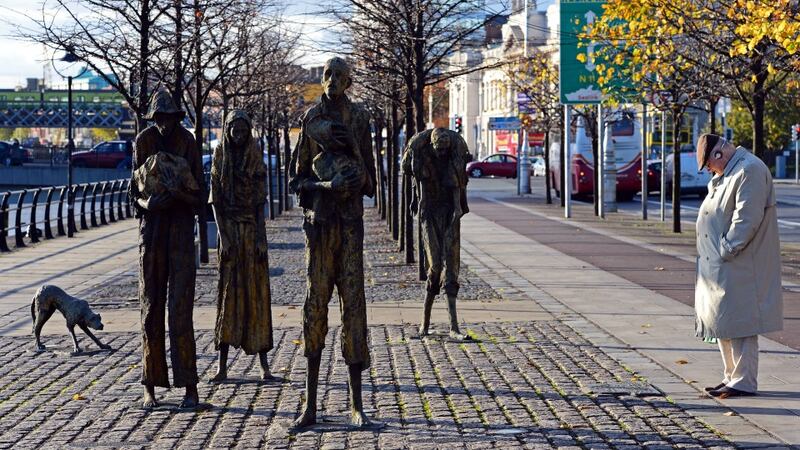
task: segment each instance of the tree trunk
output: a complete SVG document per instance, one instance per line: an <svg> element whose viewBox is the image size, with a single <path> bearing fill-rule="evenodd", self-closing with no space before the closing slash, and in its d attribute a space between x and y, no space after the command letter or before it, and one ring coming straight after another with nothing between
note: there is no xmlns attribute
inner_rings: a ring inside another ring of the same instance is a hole
<svg viewBox="0 0 800 450"><path fill-rule="evenodd" d="M753 86L752 104L753 106L752 116L753 120L753 153L764 161L766 151L764 125L764 120L766 97L765 86L768 74L764 71L756 74L756 81ZM757 66L761 67L760 62Z"/></svg>
<svg viewBox="0 0 800 450"><path fill-rule="evenodd" d="M414 229L412 212L410 206L412 200L413 190L411 176L404 173L402 177L403 183L403 194L404 198L403 203L404 212L403 241L403 249L405 253L405 262L408 264L414 263L415 258L414 251ZM409 89L406 95L406 134L405 145L406 147L415 133L415 118L412 95L413 91L413 80L409 80L408 85Z"/></svg>
<svg viewBox="0 0 800 450"><path fill-rule="evenodd" d="M552 204L551 188L550 159L549 155L550 139L550 132L548 129L545 133L544 150L545 176L545 180L546 204Z"/></svg>
<svg viewBox="0 0 800 450"><path fill-rule="evenodd" d="M681 204L680 200L681 186L681 176L680 133L682 118L682 109L678 107L673 107L672 111L673 131L673 173L672 188L673 232L677 233L681 233Z"/></svg>
<svg viewBox="0 0 800 450"><path fill-rule="evenodd" d="M194 131L197 153L203 156L203 114L204 104L202 92L202 77L195 76L195 90ZM200 259L202 263L208 263L209 259L207 226L208 218L214 215L208 213L209 206L204 201L199 210L198 227L200 242ZM194 30L193 31L195 42L194 68L197 74L202 70L202 54L200 44L201 17L199 0L195 0L193 6L195 14ZM179 46L176 57L180 57L182 61L176 61L176 79L180 79L176 84L176 91L181 92L179 99L182 99L183 81L182 53ZM207 198L207 186L205 182L202 187L203 199ZM176 9L180 10L180 0L176 0Z"/></svg>
<svg viewBox="0 0 800 450"><path fill-rule="evenodd" d="M386 209L385 180L384 166L383 131L385 124L383 117L384 113L380 113L375 121L375 166L377 183L375 196L381 219L385 220L387 216Z"/></svg>
<svg viewBox="0 0 800 450"><path fill-rule="evenodd" d="M284 209L288 211L291 209L289 182L290 176L291 147L290 130L290 124L288 111L284 111L284 126L283 128L284 156L283 160L284 164L284 181L283 185L284 199Z"/></svg>
<svg viewBox="0 0 800 450"><path fill-rule="evenodd" d="M716 122L717 124L716 115L716 107L720 97L712 97L709 101L709 128L711 134L717 134L716 129ZM724 134L724 130L719 134Z"/></svg>
<svg viewBox="0 0 800 450"><path fill-rule="evenodd" d="M149 47L150 33L152 23L150 17L150 0L142 0L140 10L140 17L141 31L139 45L139 60L137 69L139 86L138 90L136 110L136 119L137 133L143 131L146 126L146 120L143 118L147 110L150 96L149 91L149 72L148 68L150 57Z"/></svg>
<svg viewBox="0 0 800 450"><path fill-rule="evenodd" d="M392 97L391 104L391 115L390 144L391 150L389 158L390 189L391 195L390 205L391 221L390 225L392 236L395 241L399 241L399 217L400 213L399 184L399 164L398 157L400 153L398 138L400 133L398 106L399 95L395 92Z"/></svg>
<svg viewBox="0 0 800 450"><path fill-rule="evenodd" d="M279 136L277 130L277 116L270 114L269 124L270 122L270 145L275 154L276 174L277 178L276 182L277 186L277 200L278 198L277 212L280 216L284 210L283 198L284 196L284 179L282 167L282 161Z"/></svg>
<svg viewBox="0 0 800 450"><path fill-rule="evenodd" d="M182 12L182 0L174 0L175 14L175 39L174 74L175 77L173 89L173 100L178 107L182 104L183 94L184 70L183 63L182 34L183 33Z"/></svg>
<svg viewBox="0 0 800 450"><path fill-rule="evenodd" d="M275 213L273 179L273 172L274 168L270 154L270 149L267 145L268 137L266 116L267 118L266 107L266 101L262 102L261 115L261 132L260 137L262 152L263 154L266 149L267 159L267 187L269 203L268 206L269 220L275 220Z"/></svg>

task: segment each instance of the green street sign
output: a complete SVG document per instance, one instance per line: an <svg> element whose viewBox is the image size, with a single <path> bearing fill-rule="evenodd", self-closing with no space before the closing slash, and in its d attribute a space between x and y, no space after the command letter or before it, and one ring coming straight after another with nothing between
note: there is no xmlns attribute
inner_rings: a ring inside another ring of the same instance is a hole
<svg viewBox="0 0 800 450"><path fill-rule="evenodd" d="M602 91L597 82L595 52L597 45L592 42L581 42L582 46L578 48L579 39L578 35L585 31L585 27L595 22L602 13L605 1L573 0L560 0L560 96L562 104L593 104L600 103L603 98ZM585 63L580 62L577 58L578 53L586 53Z"/></svg>

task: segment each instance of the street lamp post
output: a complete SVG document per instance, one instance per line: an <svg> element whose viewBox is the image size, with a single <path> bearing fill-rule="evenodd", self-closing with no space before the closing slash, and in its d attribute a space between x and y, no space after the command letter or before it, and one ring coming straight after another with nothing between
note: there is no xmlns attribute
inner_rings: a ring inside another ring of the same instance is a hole
<svg viewBox="0 0 800 450"><path fill-rule="evenodd" d="M74 149L73 132L73 113L72 86L73 76L69 73L66 77L56 66L54 57L53 60L53 68L61 77L67 79L67 91L68 95L67 104L68 113L67 128L67 137L68 141L67 146L67 211L68 216L67 221L67 237L73 237L75 231L74 206L74 198L72 186L73 173L72 168L71 157ZM72 64L80 60L70 49L66 49L66 52L59 60L63 62ZM77 76L81 76L86 70L85 66Z"/></svg>

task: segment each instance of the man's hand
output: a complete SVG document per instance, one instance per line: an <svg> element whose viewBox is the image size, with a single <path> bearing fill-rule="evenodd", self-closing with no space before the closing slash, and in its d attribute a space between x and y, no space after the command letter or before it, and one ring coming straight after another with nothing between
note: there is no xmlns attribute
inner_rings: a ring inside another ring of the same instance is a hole
<svg viewBox="0 0 800 450"><path fill-rule="evenodd" d="M163 210L170 206L172 199L172 195L168 192L164 192L154 195L150 196L147 200L140 200L139 205L144 209L151 212L155 212Z"/></svg>
<svg viewBox="0 0 800 450"><path fill-rule="evenodd" d="M232 249L228 240L229 239L223 238L221 234L218 244L219 246L219 257L220 261L230 261L232 254Z"/></svg>

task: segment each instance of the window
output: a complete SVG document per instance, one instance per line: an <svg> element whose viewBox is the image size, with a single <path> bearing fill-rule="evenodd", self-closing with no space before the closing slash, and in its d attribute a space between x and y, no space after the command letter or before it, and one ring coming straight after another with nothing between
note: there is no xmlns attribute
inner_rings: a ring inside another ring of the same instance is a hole
<svg viewBox="0 0 800 450"><path fill-rule="evenodd" d="M502 163L503 161L503 155L491 155L484 160L484 162L491 163Z"/></svg>
<svg viewBox="0 0 800 450"><path fill-rule="evenodd" d="M510 163L516 163L516 159L514 156L510 155L504 155L505 159L505 162Z"/></svg>

